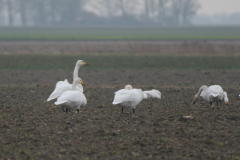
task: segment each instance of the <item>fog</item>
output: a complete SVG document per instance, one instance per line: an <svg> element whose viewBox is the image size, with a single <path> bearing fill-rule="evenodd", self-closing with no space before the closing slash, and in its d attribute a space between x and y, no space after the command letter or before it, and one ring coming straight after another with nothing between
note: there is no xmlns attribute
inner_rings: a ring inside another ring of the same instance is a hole
<svg viewBox="0 0 240 160"><path fill-rule="evenodd" d="M198 0L0 0L0 26L144 26L148 25L161 26L178 26L201 25L239 25L240 13L235 13L231 15L222 14L209 16L202 14L197 16L197 11L202 7Z"/></svg>

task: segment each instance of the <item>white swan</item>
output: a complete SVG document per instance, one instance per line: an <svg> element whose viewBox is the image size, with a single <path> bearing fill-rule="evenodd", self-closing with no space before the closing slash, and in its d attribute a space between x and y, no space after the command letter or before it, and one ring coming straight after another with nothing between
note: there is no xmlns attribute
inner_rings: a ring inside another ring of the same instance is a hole
<svg viewBox="0 0 240 160"><path fill-rule="evenodd" d="M61 96L61 94L72 89L72 84L70 84L67 80L66 78L65 81L61 81L57 82L56 86L54 90L47 100L48 101L50 101L57 98ZM77 77L78 79L78 71L81 66L88 65L87 63L82 60L78 60L75 66L75 68L73 74L73 79L74 81ZM77 84L77 90L83 93L83 88L81 84Z"/></svg>
<svg viewBox="0 0 240 160"><path fill-rule="evenodd" d="M228 100L227 93L223 91L222 87L218 85L214 85L207 87L206 85L202 85L204 86L201 86L198 92L195 96L193 104L198 100L200 96L211 104L209 105L212 105L212 102L217 102L217 105L219 101L221 103L222 99L228 106Z"/></svg>
<svg viewBox="0 0 240 160"><path fill-rule="evenodd" d="M63 109L65 106L66 110L66 113L72 109L73 108L77 108L77 112L79 113L79 110L81 106L85 106L87 104L87 100L85 96L82 92L78 91L77 92L76 85L79 84L84 84L81 78L76 78L73 83L72 86L72 90L64 92L57 100L55 103L55 105L62 105Z"/></svg>
<svg viewBox="0 0 240 160"><path fill-rule="evenodd" d="M135 113L135 109L138 104L144 99L150 98L161 98L161 93L158 91L157 90L145 91L144 92L140 89L132 89L132 86L130 85L126 85L124 88L124 89L119 90L116 92L115 93L114 99L112 103L113 105L117 105L117 104L121 106L122 108L122 114L124 109L124 108L131 107L133 110L133 114Z"/></svg>

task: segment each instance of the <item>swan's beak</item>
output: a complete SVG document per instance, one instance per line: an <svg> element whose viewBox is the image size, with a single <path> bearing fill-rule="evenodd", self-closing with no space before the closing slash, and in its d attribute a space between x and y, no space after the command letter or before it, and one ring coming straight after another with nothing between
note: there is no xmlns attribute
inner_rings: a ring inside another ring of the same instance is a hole
<svg viewBox="0 0 240 160"><path fill-rule="evenodd" d="M82 63L86 66L88 66L90 65L85 62Z"/></svg>
<svg viewBox="0 0 240 160"><path fill-rule="evenodd" d="M82 80L81 83L84 87L85 85L83 81Z"/></svg>
<svg viewBox="0 0 240 160"><path fill-rule="evenodd" d="M227 107L228 106L228 102L226 102Z"/></svg>

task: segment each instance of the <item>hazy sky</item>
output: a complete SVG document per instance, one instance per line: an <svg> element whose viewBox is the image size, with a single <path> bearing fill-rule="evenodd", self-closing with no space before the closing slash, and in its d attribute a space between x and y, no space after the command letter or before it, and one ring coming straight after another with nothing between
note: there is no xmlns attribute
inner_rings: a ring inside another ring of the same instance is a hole
<svg viewBox="0 0 240 160"><path fill-rule="evenodd" d="M240 0L199 0L200 5L201 3L201 8L199 9L198 14L209 14L209 15L221 13L225 13L230 14L234 12L240 12Z"/></svg>

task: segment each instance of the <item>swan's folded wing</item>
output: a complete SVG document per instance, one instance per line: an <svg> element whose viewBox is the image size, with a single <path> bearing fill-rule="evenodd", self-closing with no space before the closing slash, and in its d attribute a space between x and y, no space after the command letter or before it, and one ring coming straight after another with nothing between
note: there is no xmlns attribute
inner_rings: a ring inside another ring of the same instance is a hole
<svg viewBox="0 0 240 160"><path fill-rule="evenodd" d="M209 93L219 94L223 94L224 91L223 90L221 86L217 85L213 85L209 87L208 90Z"/></svg>
<svg viewBox="0 0 240 160"><path fill-rule="evenodd" d="M63 93L62 93L60 97L59 97L55 103L57 105L62 104L66 102L71 102L78 101L79 97L79 94L76 94L80 92L72 91L67 91Z"/></svg>
<svg viewBox="0 0 240 160"><path fill-rule="evenodd" d="M114 99L112 103L113 104L117 104L121 103L126 100L129 95L129 90L123 89L120 90L116 92L115 93Z"/></svg>
<svg viewBox="0 0 240 160"><path fill-rule="evenodd" d="M64 83L62 84L57 86L53 92L52 93L47 100L48 101L50 101L57 98L61 96L62 94L63 93L72 89L72 85L68 83Z"/></svg>
<svg viewBox="0 0 240 160"><path fill-rule="evenodd" d="M154 98L161 99L161 92L157 90L154 89L149 91L145 91L143 92L147 94L147 98Z"/></svg>
<svg viewBox="0 0 240 160"><path fill-rule="evenodd" d="M117 91L116 90L115 95L118 94L125 94L127 90L128 89L121 89Z"/></svg>
<svg viewBox="0 0 240 160"><path fill-rule="evenodd" d="M66 78L64 81L60 81L56 83L56 87L54 88L57 88L65 84L69 84L68 80Z"/></svg>

